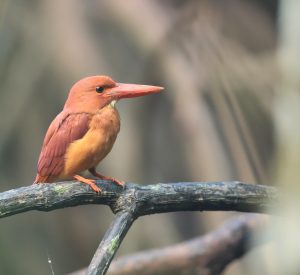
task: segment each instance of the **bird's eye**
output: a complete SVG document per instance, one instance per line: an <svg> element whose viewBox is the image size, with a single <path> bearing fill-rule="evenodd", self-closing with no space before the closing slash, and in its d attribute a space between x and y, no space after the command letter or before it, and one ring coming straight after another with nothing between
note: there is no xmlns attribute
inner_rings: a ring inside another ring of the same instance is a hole
<svg viewBox="0 0 300 275"><path fill-rule="evenodd" d="M104 87L102 86L97 86L96 89L97 94L98 93L102 93L104 91Z"/></svg>

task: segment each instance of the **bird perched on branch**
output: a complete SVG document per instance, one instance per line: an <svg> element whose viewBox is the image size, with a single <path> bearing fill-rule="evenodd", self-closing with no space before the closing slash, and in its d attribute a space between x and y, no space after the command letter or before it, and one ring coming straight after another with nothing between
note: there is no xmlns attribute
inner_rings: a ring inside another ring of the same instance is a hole
<svg viewBox="0 0 300 275"><path fill-rule="evenodd" d="M37 173L35 183L48 183L62 180L75 179L90 186L96 193L102 190L95 184L95 180L83 177L79 174L88 169L92 175L98 178L111 180L119 185L123 185L123 182L110 177L106 177L96 172L95 168L102 159L110 152L115 141L120 128L120 118L118 112L115 107L115 103L120 99L142 96L160 92L164 88L155 86L131 84L117 83L108 76L91 76L80 80L72 87L70 91L62 112L57 115L50 125L46 134L38 162Z"/></svg>

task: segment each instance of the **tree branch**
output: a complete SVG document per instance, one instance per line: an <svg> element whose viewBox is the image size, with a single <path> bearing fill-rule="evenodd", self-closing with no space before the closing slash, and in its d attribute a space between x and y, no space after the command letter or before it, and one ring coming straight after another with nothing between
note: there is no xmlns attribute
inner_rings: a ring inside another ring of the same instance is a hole
<svg viewBox="0 0 300 275"><path fill-rule="evenodd" d="M193 211L216 210L231 211L254 212L265 212L272 207L274 203L278 201L278 192L274 187L246 184L238 182L188 182L147 185L142 186L137 184L127 183L123 188L114 184L109 181L97 181L102 190L101 194L97 194L88 188L90 187L79 182L69 182L35 185L20 188L0 193L0 218L31 210L48 211L61 208L85 204L102 204L109 205L116 216L113 222L104 237L97 250L89 267L87 274L105 274L114 255L135 218L144 215L167 212L184 211Z"/></svg>
<svg viewBox="0 0 300 275"><path fill-rule="evenodd" d="M259 242L250 242L253 237L265 226L267 220L266 216L254 214L248 214L233 218L217 229L203 236L171 246L160 249L155 249L121 257L112 262L107 274L110 275L124 275L177 274L189 274L197 271L197 274L205 274L209 275L220 274L228 264L246 254L252 247L261 245L268 240L260 238ZM70 274L71 275L81 275L86 274L86 268Z"/></svg>
<svg viewBox="0 0 300 275"><path fill-rule="evenodd" d="M140 185L131 183L127 183L123 189L109 181L102 181L97 181L103 192L99 195L92 191L88 186L78 182L65 182L48 184L32 185L15 189L0 193L0 218L32 210L45 211L87 204L102 204L110 206L113 212L126 211L134 204L137 212L136 215L139 216L157 213L181 211L199 211L212 210L231 211L254 212L266 212L273 207L274 203L278 202L279 196L278 191L273 187L260 185L246 184L238 182L188 182L146 185Z"/></svg>
<svg viewBox="0 0 300 275"><path fill-rule="evenodd" d="M108 229L99 246L89 266L87 274L93 275L100 274L105 274L115 254L127 232L132 224L134 220L134 215L130 212L120 212L116 214L116 215L113 221Z"/></svg>

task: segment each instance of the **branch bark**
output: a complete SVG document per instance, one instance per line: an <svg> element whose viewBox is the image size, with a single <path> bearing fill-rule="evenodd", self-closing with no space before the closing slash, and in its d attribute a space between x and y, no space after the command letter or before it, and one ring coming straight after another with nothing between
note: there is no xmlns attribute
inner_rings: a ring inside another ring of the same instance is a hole
<svg viewBox="0 0 300 275"><path fill-rule="evenodd" d="M218 210L223 211L258 212L268 212L279 199L279 194L276 188L267 186L248 184L237 182L198 182L162 183L150 185L140 185L131 183L127 183L123 189L109 181L103 181L100 180L96 182L103 192L99 195L92 191L88 186L78 182L65 182L48 184L32 185L15 189L0 193L0 218L32 210L45 211L87 204L102 204L110 206L113 212L127 211L135 205L136 216L140 216L157 213L181 211L214 211Z"/></svg>

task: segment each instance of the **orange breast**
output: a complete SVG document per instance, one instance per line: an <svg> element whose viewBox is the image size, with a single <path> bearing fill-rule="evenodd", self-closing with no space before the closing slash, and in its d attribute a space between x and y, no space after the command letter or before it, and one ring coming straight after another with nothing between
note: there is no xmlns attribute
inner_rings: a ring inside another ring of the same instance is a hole
<svg viewBox="0 0 300 275"><path fill-rule="evenodd" d="M115 108L110 105L98 111L93 117L90 123L88 132L84 136L84 137L70 144L67 150L65 158L65 163L63 172L60 176L60 178L68 178L83 171L96 166L111 150L120 129L120 120L118 112Z"/></svg>

